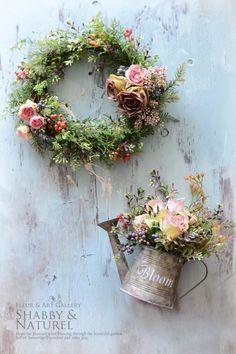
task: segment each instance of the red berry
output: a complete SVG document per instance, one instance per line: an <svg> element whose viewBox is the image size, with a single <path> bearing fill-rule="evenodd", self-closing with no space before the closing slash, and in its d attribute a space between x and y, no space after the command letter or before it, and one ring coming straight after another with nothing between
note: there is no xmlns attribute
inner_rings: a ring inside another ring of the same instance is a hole
<svg viewBox="0 0 236 354"><path fill-rule="evenodd" d="M48 126L48 129L51 130L52 130L52 126Z"/></svg>
<svg viewBox="0 0 236 354"><path fill-rule="evenodd" d="M63 114L59 114L59 117L63 117Z"/></svg>
<svg viewBox="0 0 236 354"><path fill-rule="evenodd" d="M61 125L62 129L65 129L66 127L66 123L64 122L63 121Z"/></svg>
<svg viewBox="0 0 236 354"><path fill-rule="evenodd" d="M61 131L62 129L61 125L59 128L58 126L58 131Z"/></svg>
<svg viewBox="0 0 236 354"><path fill-rule="evenodd" d="M51 113L50 118L56 118L57 116L57 114L52 114Z"/></svg>
<svg viewBox="0 0 236 354"><path fill-rule="evenodd" d="M123 149L124 145L122 144L118 146L117 151L121 151Z"/></svg>
<svg viewBox="0 0 236 354"><path fill-rule="evenodd" d="M47 120L48 123L51 123L51 119L49 117Z"/></svg>
<svg viewBox="0 0 236 354"><path fill-rule="evenodd" d="M125 159L125 161L129 161L131 158L131 154L129 153L127 153Z"/></svg>

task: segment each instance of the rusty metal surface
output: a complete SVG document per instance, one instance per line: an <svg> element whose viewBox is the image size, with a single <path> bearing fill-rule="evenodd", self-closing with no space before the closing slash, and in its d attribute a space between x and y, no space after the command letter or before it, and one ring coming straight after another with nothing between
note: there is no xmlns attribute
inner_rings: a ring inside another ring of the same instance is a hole
<svg viewBox="0 0 236 354"><path fill-rule="evenodd" d="M106 221L98 224L101 228L107 231L111 246L113 254L113 256L121 282L123 282L124 279L127 273L129 268L128 265L126 258L122 251L122 248L121 243L118 237L112 231L112 227L117 225L118 220L117 218L115 219Z"/></svg>
<svg viewBox="0 0 236 354"><path fill-rule="evenodd" d="M184 260L179 257L169 254L163 252L159 255L157 255L157 251L153 248L144 246L141 252L130 269L122 283L121 290L130 295L141 300L154 305L170 309L173 309L177 295L176 293L181 272Z"/></svg>
<svg viewBox="0 0 236 354"><path fill-rule="evenodd" d="M181 101L171 106L171 111L181 118L181 123L169 125L167 138L158 134L147 138L143 152L127 165L119 162L111 169L101 165L95 167L96 176L90 175L83 168L76 174L65 167L57 167L49 164L49 157L41 157L28 145L15 137L13 122L9 119L0 121L1 134L0 147L0 232L1 237L0 258L0 354L147 354L232 354L236 352L235 329L235 254L232 237L220 262L215 259L208 259L209 276L206 282L182 300L174 311L163 310L136 300L121 293L117 270L112 258L112 251L106 232L96 226L96 222L113 218L125 207L123 194L147 183L148 171L154 167L158 167L162 175L170 182L174 180L182 195L187 190L181 176L196 171L205 171L207 178L206 186L210 206L222 200L226 208L227 216L236 218L234 196L236 192L235 147L236 133L235 81L236 77L236 31L235 20L236 6L234 0L198 0L194 1L172 0L111 2L107 0L89 1L47 1L13 0L6 2L1 1L0 42L0 109L3 110L16 63L22 56L8 51L18 37L43 35L52 28L63 25L64 20L69 17L78 22L86 21L94 14L101 10L107 20L114 16L143 36L146 42L150 43L153 53L159 52L161 63L168 64L171 76L179 62L188 60L189 64L185 83L181 89ZM16 304L57 301L76 302L80 304L76 330L94 333L86 340L16 339ZM66 99L73 98L74 107L79 113L87 107L98 114L109 109L101 98L100 79L94 75L88 83L78 82L78 75L76 66L58 89ZM184 269L180 281L180 292L183 292L201 278L201 265L189 264ZM84 87L83 100L75 95ZM93 99L87 87L93 91ZM101 336L97 332L108 333Z"/></svg>

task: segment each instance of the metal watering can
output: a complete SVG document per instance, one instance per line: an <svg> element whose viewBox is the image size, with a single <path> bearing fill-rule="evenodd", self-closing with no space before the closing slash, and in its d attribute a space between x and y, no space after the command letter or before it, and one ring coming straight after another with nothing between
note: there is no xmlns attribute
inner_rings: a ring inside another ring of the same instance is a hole
<svg viewBox="0 0 236 354"><path fill-rule="evenodd" d="M119 275L121 282L121 291L122 291L136 298L160 307L171 309L173 309L177 297L176 293L179 279L184 262L183 258L179 257L163 252L161 254L157 254L157 252L154 248L145 246L143 248L139 255L130 269L129 268L125 257L121 250L121 245L118 237L111 232L112 227L117 225L118 219L112 219L98 224L102 229L107 230L114 256L118 258L116 262ZM205 273L202 279L177 299L181 299L202 283L206 278L208 274L208 269L205 263L202 261L200 262L204 265Z"/></svg>

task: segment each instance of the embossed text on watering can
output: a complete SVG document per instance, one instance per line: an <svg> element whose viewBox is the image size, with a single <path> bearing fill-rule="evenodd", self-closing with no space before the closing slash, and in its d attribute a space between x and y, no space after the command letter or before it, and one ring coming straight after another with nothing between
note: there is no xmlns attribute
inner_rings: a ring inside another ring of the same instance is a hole
<svg viewBox="0 0 236 354"><path fill-rule="evenodd" d="M137 274L144 279L164 285L170 288L172 288L174 281L171 279L165 276L161 275L155 271L155 269L146 264L141 264L137 269Z"/></svg>

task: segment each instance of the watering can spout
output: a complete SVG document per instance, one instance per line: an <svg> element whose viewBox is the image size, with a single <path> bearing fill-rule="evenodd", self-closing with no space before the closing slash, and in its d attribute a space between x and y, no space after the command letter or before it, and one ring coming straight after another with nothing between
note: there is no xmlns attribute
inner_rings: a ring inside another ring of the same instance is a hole
<svg viewBox="0 0 236 354"><path fill-rule="evenodd" d="M118 219L116 218L114 219L109 220L99 223L98 226L105 230L105 231L110 232L113 226L116 226L118 222Z"/></svg>
<svg viewBox="0 0 236 354"><path fill-rule="evenodd" d="M125 258L121 249L121 245L118 236L113 233L112 231L112 227L116 226L118 222L117 218L109 220L102 222L97 225L106 231L107 231L111 245L114 257L115 258L118 271L121 282L122 283L129 269L127 262Z"/></svg>

